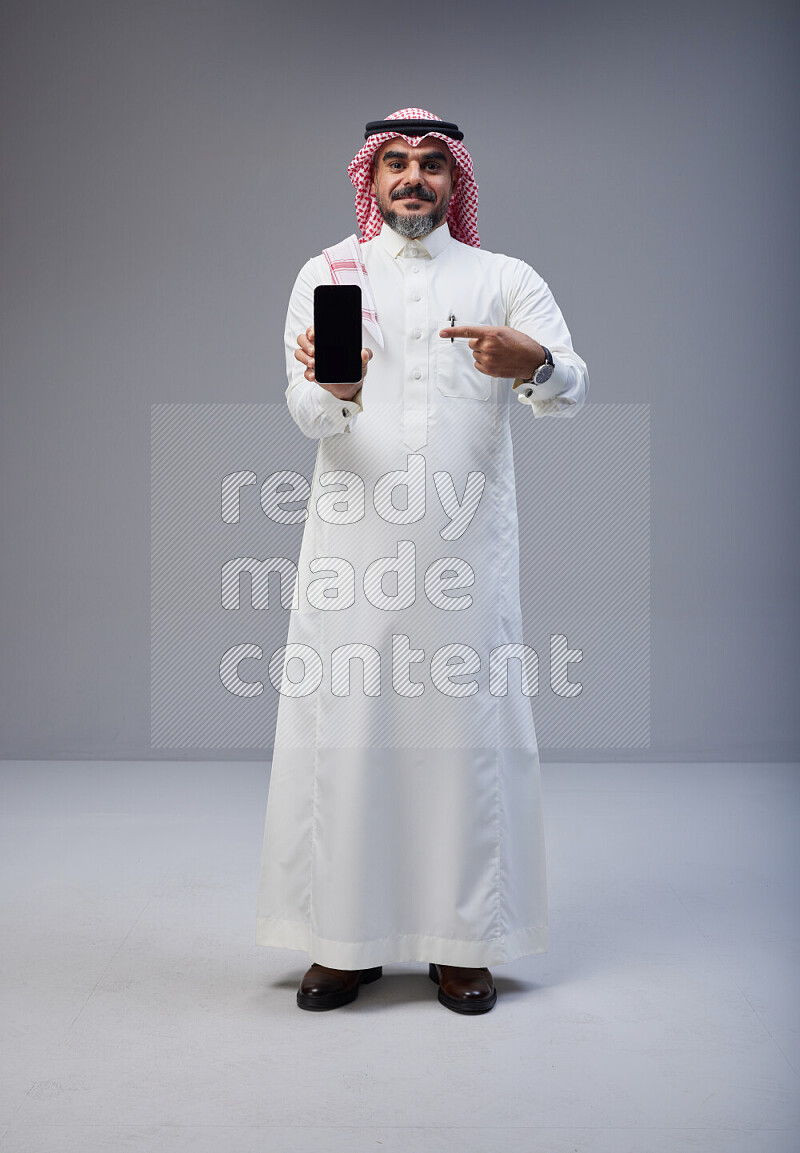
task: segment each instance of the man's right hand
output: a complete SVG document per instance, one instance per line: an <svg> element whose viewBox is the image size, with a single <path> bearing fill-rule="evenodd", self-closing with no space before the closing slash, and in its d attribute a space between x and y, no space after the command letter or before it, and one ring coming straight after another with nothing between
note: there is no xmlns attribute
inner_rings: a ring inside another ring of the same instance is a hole
<svg viewBox="0 0 800 1153"><path fill-rule="evenodd" d="M354 383L335 384L316 382L339 399L350 400L354 398L361 388L367 372L367 365L373 355L372 350L363 347L361 351L362 371L361 381ZM304 375L307 380L315 381L314 366L314 354L315 350L313 325L297 337L298 348L294 354L296 359L307 366Z"/></svg>

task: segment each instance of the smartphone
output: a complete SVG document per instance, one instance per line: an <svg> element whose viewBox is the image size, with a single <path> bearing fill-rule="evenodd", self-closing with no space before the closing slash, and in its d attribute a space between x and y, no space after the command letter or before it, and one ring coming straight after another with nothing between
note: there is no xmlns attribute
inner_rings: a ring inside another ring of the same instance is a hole
<svg viewBox="0 0 800 1153"><path fill-rule="evenodd" d="M362 295L360 285L321 285L314 289L314 330L315 356L314 373L317 381L323 383L357 383L362 377L361 349L362 345Z"/></svg>

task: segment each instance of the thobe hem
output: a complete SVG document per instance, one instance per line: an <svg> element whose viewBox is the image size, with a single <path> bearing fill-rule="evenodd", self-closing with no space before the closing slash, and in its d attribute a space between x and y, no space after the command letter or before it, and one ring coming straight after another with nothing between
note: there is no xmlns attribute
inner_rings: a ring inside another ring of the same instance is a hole
<svg viewBox="0 0 800 1153"><path fill-rule="evenodd" d="M466 967L486 967L510 962L522 956L548 952L548 926L544 925L526 927L490 941L457 940L418 934L398 934L373 940L354 943L323 938L316 935L308 924L271 917L257 917L256 945L308 951L312 962L333 968L358 969L393 963L432 963Z"/></svg>

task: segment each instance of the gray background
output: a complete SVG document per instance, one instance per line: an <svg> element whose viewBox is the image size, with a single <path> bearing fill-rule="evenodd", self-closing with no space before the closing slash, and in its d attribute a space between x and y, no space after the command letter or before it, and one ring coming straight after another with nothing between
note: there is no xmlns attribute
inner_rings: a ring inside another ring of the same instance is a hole
<svg viewBox="0 0 800 1153"><path fill-rule="evenodd" d="M11 758L158 758L150 743L150 406L154 403L248 403L279 400L285 387L282 334L288 292L304 259L356 229L346 165L361 142L364 122L416 103L464 127L480 187L479 226L484 247L526 258L550 283L592 377L591 403L650 403L652 457L652 719L650 748L629 753L635 760L782 760L798 758L795 658L797 648L796 439L798 399L788 337L796 300L796 19L789 4L438 4L434 6L246 2L7 2L3 6L0 71L3 110L0 497L0 756ZM232 759L257 760L269 752L235 750ZM598 761L621 755L598 749Z"/></svg>

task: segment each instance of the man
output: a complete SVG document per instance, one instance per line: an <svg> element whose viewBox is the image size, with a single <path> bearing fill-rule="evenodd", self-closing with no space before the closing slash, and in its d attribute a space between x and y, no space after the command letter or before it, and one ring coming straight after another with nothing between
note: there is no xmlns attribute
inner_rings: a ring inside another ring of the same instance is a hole
<svg viewBox="0 0 800 1153"><path fill-rule="evenodd" d="M296 994L299 1007L324 1010L348 1003L391 962L427 962L442 1005L460 1013L486 1012L497 1000L490 966L547 949L546 885L538 752L529 698L536 689L535 654L522 643L516 506L509 418L513 396L531 408L534 416L572 416L584 402L589 378L546 283L523 261L481 250L477 228L478 189L461 131L423 109L409 108L367 125L366 142L349 166L361 234L306 262L291 294L285 332L289 411L303 433L319 441L286 648L273 655L269 675L281 693L264 834L256 943L306 950L312 962ZM313 291L330 282L362 285L362 379L355 384L320 384L314 374ZM557 479L542 499L559 500Z"/></svg>

